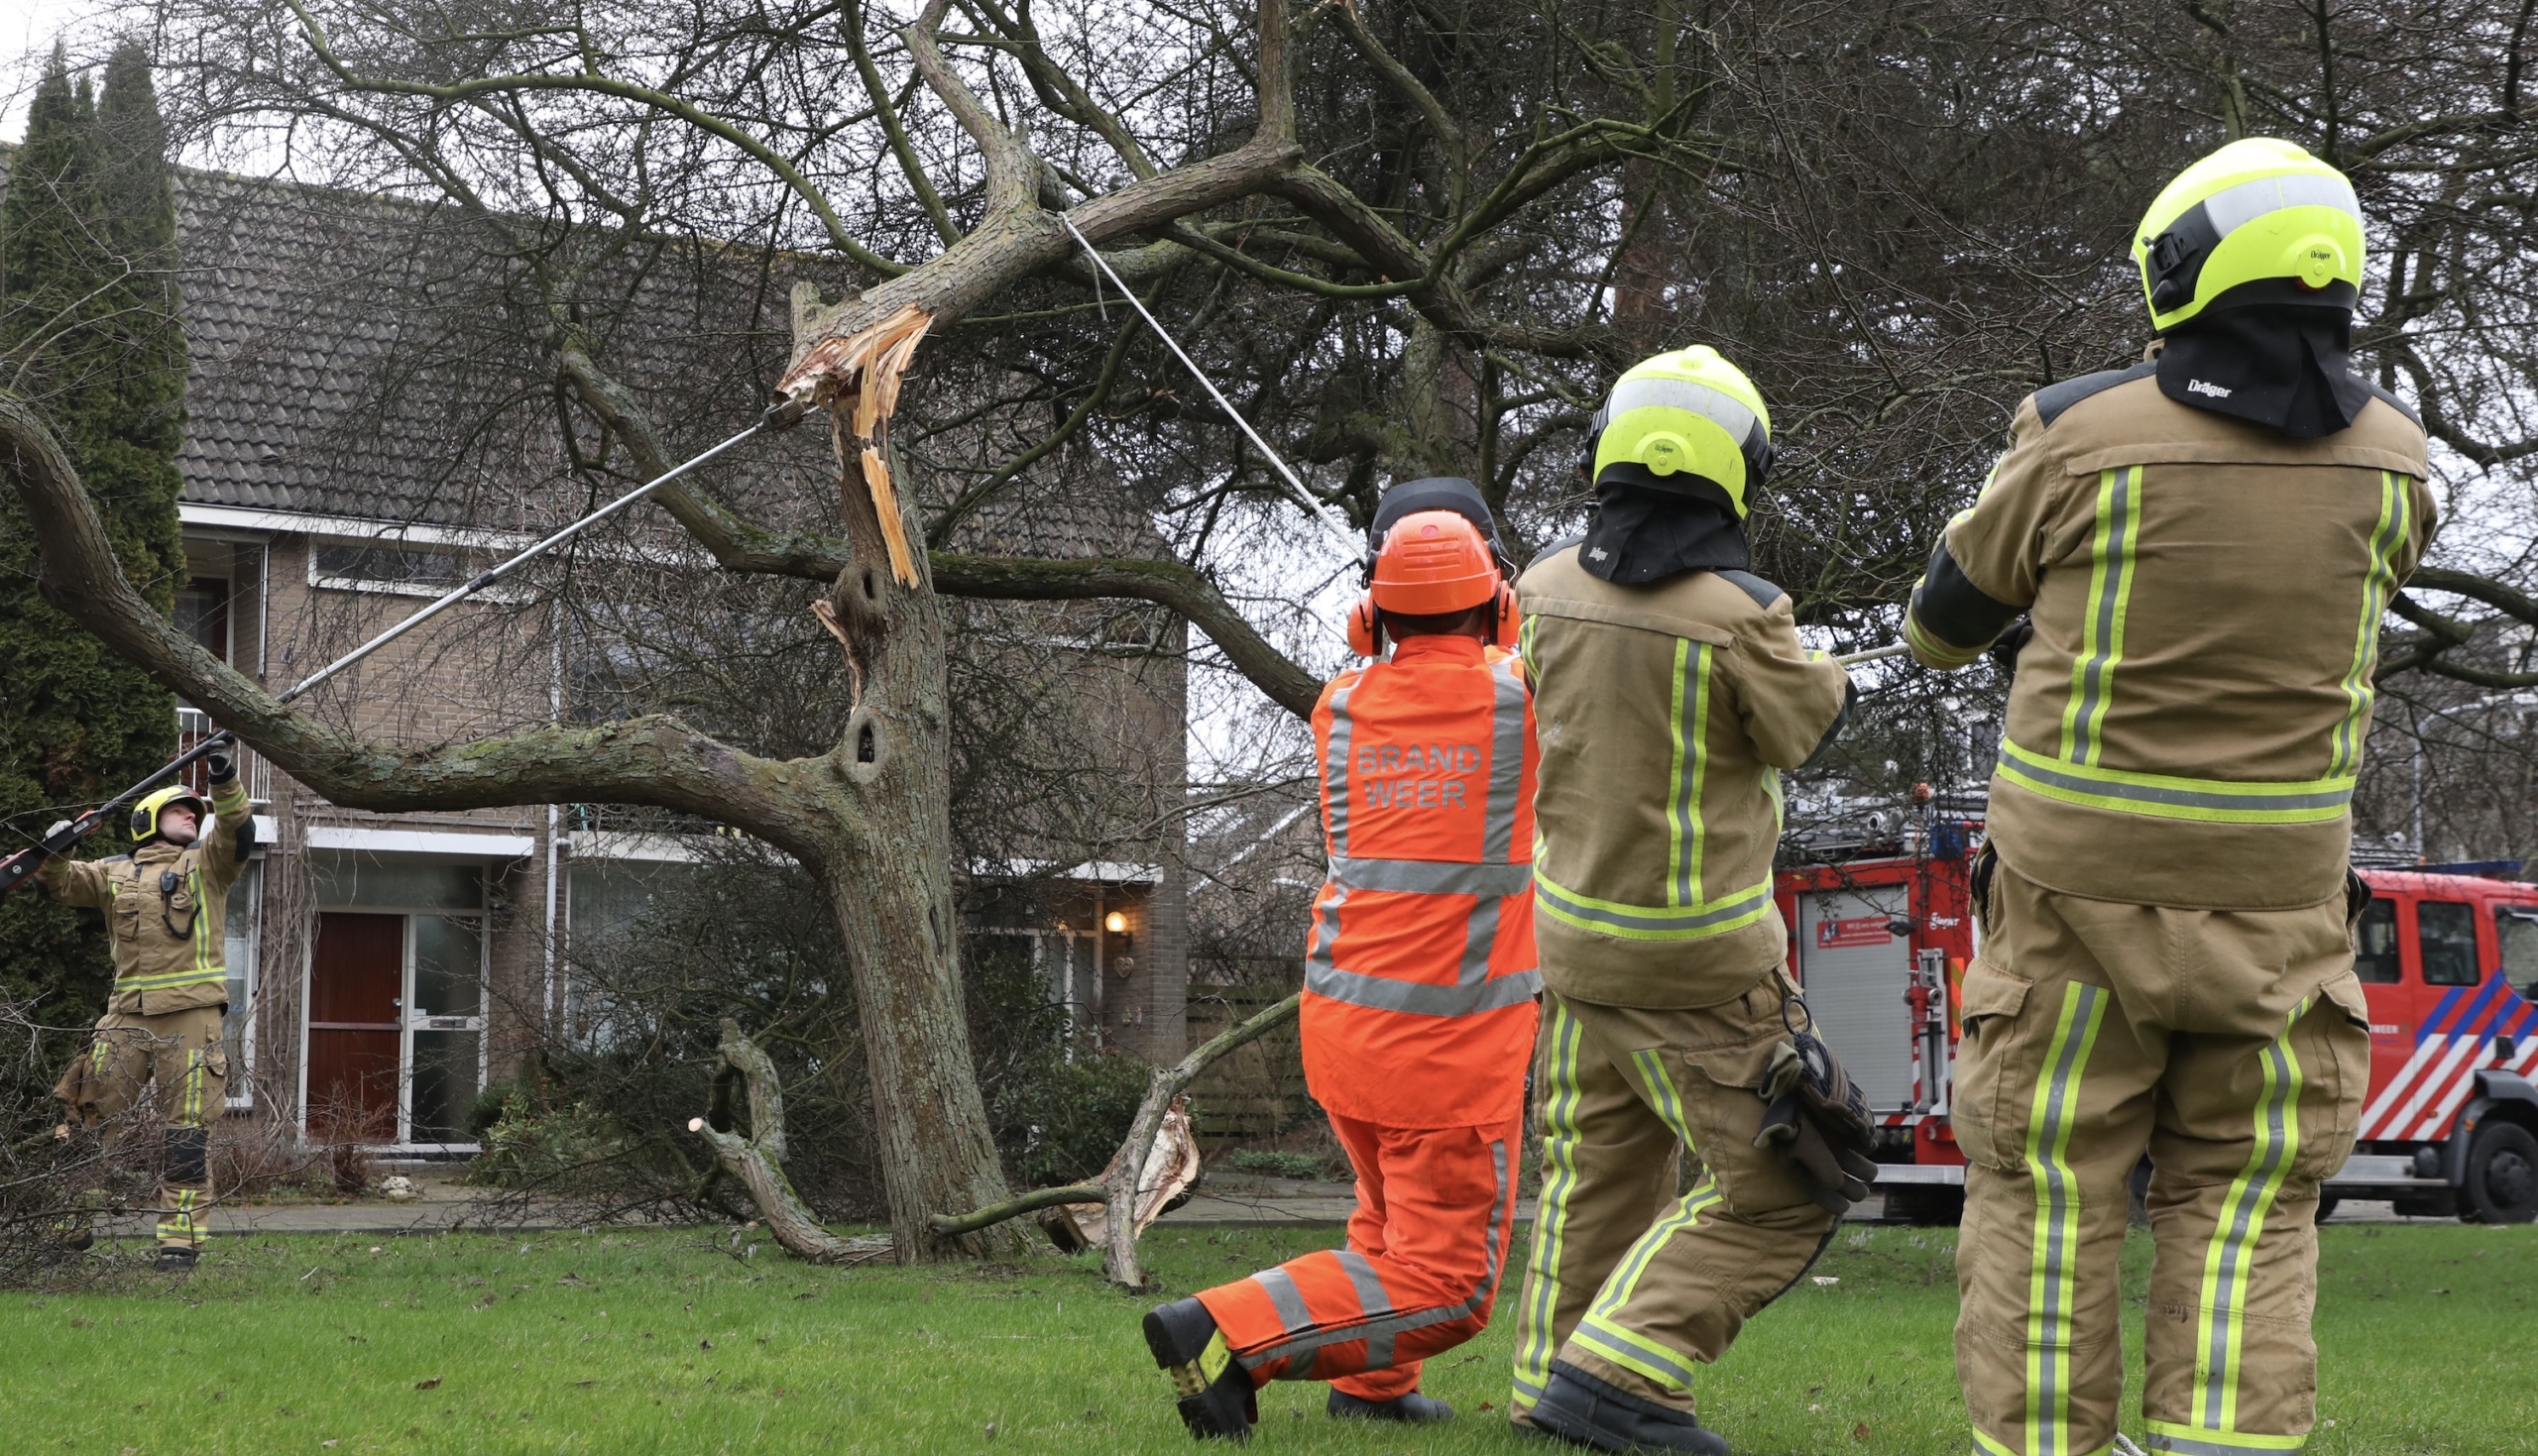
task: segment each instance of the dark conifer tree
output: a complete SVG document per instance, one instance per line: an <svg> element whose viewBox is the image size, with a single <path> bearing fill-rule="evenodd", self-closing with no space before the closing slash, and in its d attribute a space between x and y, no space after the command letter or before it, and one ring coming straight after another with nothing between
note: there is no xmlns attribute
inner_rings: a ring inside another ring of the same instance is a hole
<svg viewBox="0 0 2538 1456"><path fill-rule="evenodd" d="M7 195L0 205L0 386L42 405L95 497L126 572L164 613L183 575L174 458L183 425L184 347L176 312L174 214L165 128L159 116L146 51L127 41L107 64L101 96L71 76L58 47L32 105L25 142L9 160ZM174 750L174 699L44 601L37 591L37 552L14 495L0 502L0 819L11 846L155 768ZM101 918L21 893L0 904L0 998L32 1003L41 1023L72 1030L100 1013L112 970ZM118 853L128 846L116 825L92 839L89 853ZM65 1054L75 1032L62 1030L53 1051Z"/></svg>

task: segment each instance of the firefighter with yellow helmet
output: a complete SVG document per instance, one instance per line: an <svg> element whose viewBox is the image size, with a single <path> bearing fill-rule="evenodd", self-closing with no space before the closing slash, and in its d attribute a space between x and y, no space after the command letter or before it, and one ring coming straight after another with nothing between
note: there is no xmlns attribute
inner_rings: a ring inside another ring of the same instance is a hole
<svg viewBox="0 0 2538 1456"><path fill-rule="evenodd" d="M1519 1428L1605 1450L1727 1451L1695 1415L1694 1366L1718 1359L1750 1316L1800 1277L1873 1173L1866 1107L1820 1040L1785 967L1788 940L1771 881L1781 823L1779 772L1805 764L1835 737L1853 695L1844 669L1799 641L1788 595L1751 572L1744 519L1772 453L1768 410L1749 379L1709 347L1698 346L1643 361L1614 385L1588 456L1597 513L1582 538L1547 547L1517 584L1522 652L1533 683L1540 757L1534 876L1537 944L1545 996L1533 1074L1545 1173L1523 1296L1510 1412ZM1687 1154L1702 1165L1687 1193L1677 1176Z"/></svg>
<svg viewBox="0 0 2538 1456"><path fill-rule="evenodd" d="M45 895L58 902L101 911L108 923L116 980L90 1047L66 1069L55 1092L67 1105L62 1135L117 1134L117 1123L154 1083L166 1128L157 1232L160 1270L192 1269L205 1237L207 1209L213 1197L208 1162L208 1124L223 1108L228 1065L221 1035L227 1000L224 929L226 898L254 845L253 820L232 759L216 752L206 759L210 801L178 785L155 791L132 807L128 828L137 845L130 854L99 861L48 859L36 874ZM86 1248L92 1237L83 1223L65 1232L72 1246Z"/></svg>
<svg viewBox="0 0 2538 1456"><path fill-rule="evenodd" d="M2158 341L2142 364L2050 385L2019 406L2009 448L1971 507L1948 524L1910 601L1905 636L1919 661L1944 671L1995 650L2015 671L1976 885L1986 941L1964 979L1953 1129L1968 1159L1956 1350L1978 1454L2085 1456L2115 1441L2123 1372L2118 1270L2130 1174L2146 1150L2153 1239L2142 1408L2149 1451L2228 1456L2299 1450L2314 1419L2315 1208L2320 1182L2350 1152L2367 1080L2368 1019L2348 929L2368 894L2349 870L2350 806L2370 727L2379 620L2433 532L2424 431L2410 409L2349 367L2349 333L2364 272L2364 227L2350 181L2290 143L2251 139L2227 146L2182 172L2149 207L2134 249Z"/></svg>

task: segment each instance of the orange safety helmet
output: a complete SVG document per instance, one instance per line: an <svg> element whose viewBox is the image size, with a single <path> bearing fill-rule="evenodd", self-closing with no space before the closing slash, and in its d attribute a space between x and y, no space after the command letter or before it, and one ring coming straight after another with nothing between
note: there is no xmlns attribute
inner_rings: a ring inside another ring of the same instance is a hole
<svg viewBox="0 0 2538 1456"><path fill-rule="evenodd" d="M1492 638L1500 647L1514 646L1517 622L1514 594L1505 581L1487 535L1463 510L1444 507L1414 510L1385 522L1368 575L1368 593L1351 608L1347 620L1349 646L1361 656L1378 656L1383 650L1382 613L1389 612L1407 616L1440 616L1493 603Z"/></svg>

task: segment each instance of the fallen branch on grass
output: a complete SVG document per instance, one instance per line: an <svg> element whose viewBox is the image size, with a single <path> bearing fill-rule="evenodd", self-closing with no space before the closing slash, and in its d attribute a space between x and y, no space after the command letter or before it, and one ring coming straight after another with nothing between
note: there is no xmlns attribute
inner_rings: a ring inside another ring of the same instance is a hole
<svg viewBox="0 0 2538 1456"><path fill-rule="evenodd" d="M1043 1189L964 1215L939 1215L930 1221L933 1230L950 1237L1039 1210L1058 1209L1041 1222L1064 1247L1074 1238L1104 1245L1104 1280L1127 1289L1142 1289L1147 1282L1136 1256L1137 1237L1197 1177L1196 1140L1190 1135L1184 1093L1198 1075L1218 1059L1297 1017L1301 993L1287 998L1201 1045L1174 1066L1156 1069L1132 1127L1099 1182ZM1070 1210L1097 1199L1104 1205L1093 1230L1083 1230Z"/></svg>
<svg viewBox="0 0 2538 1456"><path fill-rule="evenodd" d="M716 1129L705 1116L692 1119L687 1128L708 1142L719 1164L748 1188L768 1230L782 1248L813 1264L858 1264L889 1255L888 1241L843 1240L828 1231L795 1192L781 1167L787 1150L780 1078L769 1057L729 1018L723 1018L720 1051L727 1068L741 1078L748 1092L750 1137Z"/></svg>

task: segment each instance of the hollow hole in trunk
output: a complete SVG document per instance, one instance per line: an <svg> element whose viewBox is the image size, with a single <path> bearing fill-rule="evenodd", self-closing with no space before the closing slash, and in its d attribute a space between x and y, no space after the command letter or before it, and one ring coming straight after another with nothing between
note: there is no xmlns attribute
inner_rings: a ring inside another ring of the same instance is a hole
<svg viewBox="0 0 2538 1456"><path fill-rule="evenodd" d="M862 586L865 597L869 601L877 601L878 594L877 585L877 573L868 568L862 573Z"/></svg>
<svg viewBox="0 0 2538 1456"><path fill-rule="evenodd" d="M874 728L869 722L860 726L857 732L856 753L857 762L871 763L877 761L877 743Z"/></svg>

